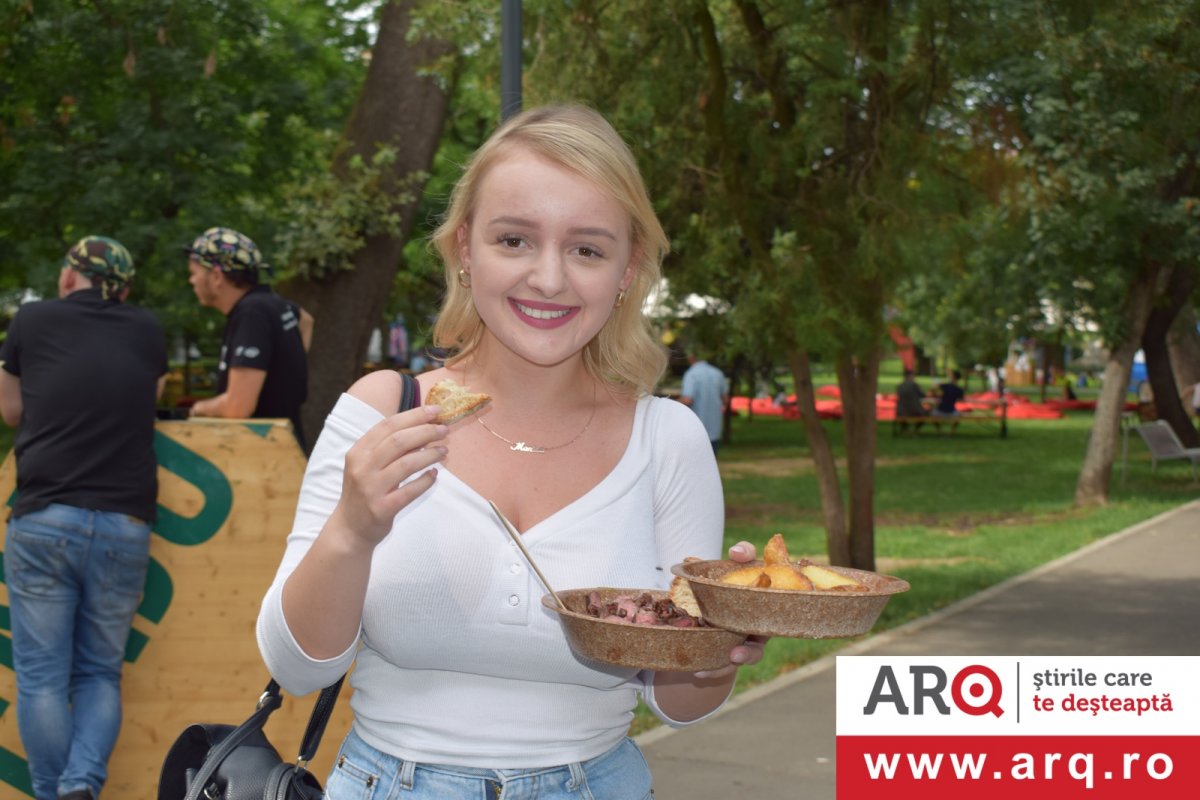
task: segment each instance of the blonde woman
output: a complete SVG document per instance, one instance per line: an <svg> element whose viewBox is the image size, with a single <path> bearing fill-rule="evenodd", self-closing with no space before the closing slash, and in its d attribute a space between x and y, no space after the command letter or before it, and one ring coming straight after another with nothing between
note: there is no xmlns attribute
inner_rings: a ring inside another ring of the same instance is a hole
<svg viewBox="0 0 1200 800"><path fill-rule="evenodd" d="M434 332L435 344L453 352L444 367L419 376L423 394L446 377L493 398L485 412L448 427L435 423L436 405L396 414L402 387L397 373L379 371L356 382L334 407L313 453L285 556L259 616L259 644L273 675L292 693L308 693L333 682L357 660L352 676L354 724L326 786L329 798L581 798L641 800L651 795L651 780L644 758L626 734L639 693L663 720L676 726L703 720L729 697L737 666L761 659L760 641L734 647L728 668L708 673L654 673L597 666L573 657L557 621L538 601L543 592L488 505L494 501L517 529L553 586L666 587L670 566L687 556L720 557L724 512L720 480L707 434L696 416L683 405L649 395L666 364L642 314L643 301L657 284L668 241L653 211L634 159L616 131L594 110L568 106L529 110L507 121L477 152L458 183L434 243L446 266L447 294ZM741 561L754 558L753 546L740 542L730 553Z"/></svg>

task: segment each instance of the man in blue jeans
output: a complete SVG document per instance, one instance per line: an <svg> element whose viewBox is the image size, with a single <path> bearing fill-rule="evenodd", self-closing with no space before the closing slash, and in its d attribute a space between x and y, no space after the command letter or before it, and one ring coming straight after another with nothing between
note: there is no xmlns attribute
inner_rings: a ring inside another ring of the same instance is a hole
<svg viewBox="0 0 1200 800"><path fill-rule="evenodd" d="M151 313L124 303L134 271L128 251L116 240L90 235L68 250L59 277L59 298L25 304L19 309L0 348L0 411L6 423L16 426L17 497L7 529L4 556L17 687L16 716L37 800L93 800L99 796L121 725L120 680L127 638L145 583L157 491L153 438L157 399L161 394L167 367L164 331Z"/></svg>

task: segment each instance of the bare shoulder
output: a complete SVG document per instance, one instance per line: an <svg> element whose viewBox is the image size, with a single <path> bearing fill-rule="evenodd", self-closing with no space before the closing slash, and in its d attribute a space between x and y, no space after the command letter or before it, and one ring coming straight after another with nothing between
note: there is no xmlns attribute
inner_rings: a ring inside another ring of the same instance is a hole
<svg viewBox="0 0 1200 800"><path fill-rule="evenodd" d="M381 369L361 377L347 390L348 394L370 405L385 416L394 414L398 408L402 389L402 382L398 372L388 369Z"/></svg>

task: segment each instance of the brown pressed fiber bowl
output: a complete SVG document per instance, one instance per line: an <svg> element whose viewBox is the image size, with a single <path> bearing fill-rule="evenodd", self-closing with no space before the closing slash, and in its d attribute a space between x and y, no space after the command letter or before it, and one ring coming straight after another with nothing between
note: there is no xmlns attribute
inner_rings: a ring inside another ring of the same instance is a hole
<svg viewBox="0 0 1200 800"><path fill-rule="evenodd" d="M745 635L714 627L678 628L667 626L636 625L604 620L590 616L586 610L589 593L597 591L604 604L621 595L637 597L646 592L656 599L668 597L667 591L602 587L567 590L556 592L568 609L562 611L551 594L543 595L542 604L551 611L557 613L572 650L582 658L613 665L641 669L690 672L718 669L729 664L729 655L732 648L744 641Z"/></svg>
<svg viewBox="0 0 1200 800"><path fill-rule="evenodd" d="M891 595L907 591L911 585L901 579L872 572L842 567L827 567L837 573L856 579L867 587L866 592L842 592L826 590L797 590L749 587L723 583L720 577L736 569L764 565L762 560L742 563L726 560L702 560L675 564L670 571L688 581L706 620L712 625L746 634L816 639L853 637L868 632L884 609Z"/></svg>

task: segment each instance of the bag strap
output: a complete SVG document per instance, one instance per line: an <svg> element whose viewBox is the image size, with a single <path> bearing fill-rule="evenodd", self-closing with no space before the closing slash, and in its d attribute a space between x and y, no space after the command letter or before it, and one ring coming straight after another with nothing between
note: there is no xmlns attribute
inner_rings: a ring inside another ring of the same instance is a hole
<svg viewBox="0 0 1200 800"><path fill-rule="evenodd" d="M184 800L200 800L208 783L225 758L249 736L263 728L269 716L282 705L282 698L278 683L271 679L258 702L255 712L220 741L208 754L192 780Z"/></svg>
<svg viewBox="0 0 1200 800"><path fill-rule="evenodd" d="M225 737L211 750L192 780L184 800L202 800L206 786L222 763L246 738L263 728L270 715L282 705L282 697L279 684L271 678L253 714ZM303 738L299 759L301 764L307 764L314 757L345 678L344 674L336 683L321 690L316 702Z"/></svg>
<svg viewBox="0 0 1200 800"><path fill-rule="evenodd" d="M282 705L282 698L279 684L271 678L253 715L231 732L211 751L194 777L184 800L200 800L206 785L225 758L251 734L263 728L269 716ZM336 683L322 690L316 701L303 737L298 758L298 766L304 766L314 758L345 679L344 674ZM419 402L419 386L415 378L406 373L400 373L402 384L400 411L414 408Z"/></svg>
<svg viewBox="0 0 1200 800"><path fill-rule="evenodd" d="M322 690L316 702L302 741L299 757L299 765L307 765L315 756L326 726L330 718L338 697L339 692L345 679L344 674L336 683Z"/></svg>
<svg viewBox="0 0 1200 800"><path fill-rule="evenodd" d="M401 412L414 408L420 403L420 393L419 386L416 379L412 375L405 373L399 373L402 381L402 387L401 398L399 408Z"/></svg>

